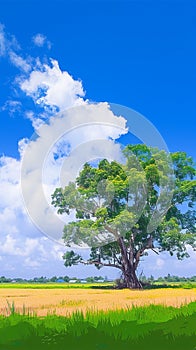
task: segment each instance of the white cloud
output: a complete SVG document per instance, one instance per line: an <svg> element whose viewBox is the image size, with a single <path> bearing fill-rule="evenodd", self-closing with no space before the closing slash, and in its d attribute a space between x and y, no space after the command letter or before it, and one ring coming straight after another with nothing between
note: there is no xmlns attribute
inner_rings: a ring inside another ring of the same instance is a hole
<svg viewBox="0 0 196 350"><path fill-rule="evenodd" d="M35 104L43 109L41 114L39 110L39 119L47 118L49 115L53 115L57 112L65 109L71 107L85 103L83 98L85 95L81 81L75 79L67 72L60 69L57 61L51 58L49 65L46 58L43 59L44 63L42 61L39 57L33 57L22 53L22 51L15 37L5 32L4 27L0 24L0 55L4 55L15 67L22 71L22 75L17 76L15 82L27 96L29 96L34 100ZM18 110L20 102L15 100L9 100L5 103L4 108L10 107L10 113L14 113L14 109ZM47 42L49 46L49 42L43 34L37 34L34 38L34 42L40 46ZM31 120L37 129L39 123L31 116Z"/></svg>
<svg viewBox="0 0 196 350"><path fill-rule="evenodd" d="M31 69L31 65L28 63L26 59L22 58L23 57L19 55L14 52L15 51L10 50L9 53L9 57L12 64L16 67L20 69L26 73L28 73Z"/></svg>
<svg viewBox="0 0 196 350"><path fill-rule="evenodd" d="M51 60L51 67L45 63L42 67L42 70L38 69L32 70L29 77L26 79L22 79L20 83L20 87L28 96L32 97L35 103L40 105L47 111L54 113L59 110L63 110L80 104L84 103L83 98L85 94L80 80L74 80L68 72L60 70L58 62L55 60Z"/></svg>
<svg viewBox="0 0 196 350"><path fill-rule="evenodd" d="M14 255L21 255L21 250L17 247L15 246L16 240L17 239L14 239L9 233L6 237L5 242L1 244L0 250L2 254L11 255L9 254Z"/></svg>
<svg viewBox="0 0 196 350"><path fill-rule="evenodd" d="M49 122L37 130L38 139L30 142L26 149L22 160L21 177L21 184L26 206L33 220L38 226L40 230L56 240L61 239L64 223L63 218L56 215L51 207L51 195L55 189L55 187L64 186L70 181L74 181L84 163L90 160L100 158L105 158L114 159L119 161L122 157L120 147L108 138L117 139L121 134L126 133L125 125L126 121L121 117L116 117L110 109L108 103L101 103L97 104L86 104L73 108L67 110L60 114L50 118ZM59 155L58 149L60 149L60 157L56 159L54 155ZM67 150L70 150L70 156L66 156ZM62 147L64 147L64 151L62 153Z"/></svg>
<svg viewBox="0 0 196 350"><path fill-rule="evenodd" d="M167 252L163 252L159 254L159 258L153 251L148 251L148 256L143 258L140 264L139 271L143 271L144 275L148 276L152 274L152 275L156 277L168 275L166 274L170 273L171 275L186 276L191 276L195 275L196 257L196 255L191 246L187 246L187 250L190 256L190 258L186 258L182 261L177 259L176 255L170 256L171 255Z"/></svg>
<svg viewBox="0 0 196 350"><path fill-rule="evenodd" d="M20 179L20 162L14 158L2 156L0 159L0 170L1 168L0 177L0 181L1 185L0 188L0 197L1 199L0 204L0 208L7 209L13 209L13 208L17 209L21 204L21 200L19 201L18 197L18 193L20 189L19 181Z"/></svg>
<svg viewBox="0 0 196 350"><path fill-rule="evenodd" d="M40 33L38 33L32 37L32 40L34 44L35 45L39 47L42 47L46 44L49 50L51 48L51 44L50 41L47 40L46 36Z"/></svg>
<svg viewBox="0 0 196 350"><path fill-rule="evenodd" d="M83 98L85 94L81 82L73 79L68 72L61 71L57 61L51 60L51 66L41 63L39 58L33 61L33 59L23 60L22 56L13 51L7 51L8 56L12 63L19 68L23 66L23 75L15 81L20 82L21 89L34 100L35 104L39 104L45 111L44 117L49 116L48 124L43 125L42 115L29 110L23 114L31 121L39 137L35 140L23 139L18 142L19 150L22 159L29 145L33 150L30 158L29 169L31 176L26 178L26 184L32 193L28 200L35 206L39 220L47 223L49 229L52 222L49 215L50 199L46 204L44 211L39 209L39 181L37 188L37 179L40 157L44 151L48 152L53 145L53 151L49 152L54 161L53 154L55 150L61 156L52 167L49 159L47 163L48 174L45 185L50 189L49 196L54 187L54 179L58 174L64 156L57 142L59 137L64 135L65 123L68 129L83 123L88 119L90 123L96 122L98 118L102 123L109 118L110 125L105 126L99 125L89 125L86 130L81 128L69 135L68 142L73 149L81 143L90 142L97 138L107 139L109 137L118 138L124 124L123 119L114 117L107 104L89 105ZM3 266L2 273L6 275L9 271L15 274L23 265L23 273L28 275L33 267L34 274L41 269L47 271L51 275L51 265L55 274L60 270L60 274L65 273L62 257L65 248L44 237L31 222L27 215L21 193L20 180L20 173L21 161L8 157L1 157L0 162L1 177L0 182L0 194L1 198L0 209L0 232L1 240L0 251ZM67 114L51 117L51 111L63 110L74 106L76 109L67 110ZM20 107L20 102L9 100L4 108L16 109ZM60 225L51 225L57 233L58 238L61 237L64 223L60 220ZM6 261L9 255L10 262L9 267ZM80 105L81 109L78 114L76 110ZM34 179L34 184L29 181ZM56 269L54 262L58 265ZM33 68L30 66L34 62ZM93 155L91 150L89 154Z"/></svg>
<svg viewBox="0 0 196 350"><path fill-rule="evenodd" d="M5 29L4 25L0 23L0 56L8 56L9 58L9 54L13 52L17 53L16 52L21 50L20 46L15 37L16 36L11 35L5 31Z"/></svg>
<svg viewBox="0 0 196 350"><path fill-rule="evenodd" d="M30 119L38 135L38 139L28 140L25 138L18 142L20 154L23 159L22 165L26 165L24 177L22 174L23 194L27 193L25 205L30 212L31 217L42 231L55 239L59 239L62 235L64 222L55 215L50 205L51 195L59 178L61 168L66 156L61 152L62 141L67 144L71 151L82 144L91 142L89 148L84 149L82 154L78 153L71 159L73 167L73 162L82 166L84 162L98 155L100 157L106 149L111 159L119 152L119 148L110 141L104 149L103 144L93 144L93 140L106 140L109 138L115 139L121 134L125 132L125 120L114 116L107 103L93 104L89 104L83 98L85 94L81 81L73 79L69 73L60 69L57 60L51 60L51 64L42 64L40 59L29 58L25 60L13 50L9 50L8 55L12 63L19 68L23 67L23 74L17 77L16 81L24 93L32 98L35 104L40 106L45 111L37 115L32 111L25 111L25 116ZM73 179L77 175L74 167L71 172L64 167L63 170L66 176L69 172L69 179ZM46 39L44 36L39 35L33 38L35 43L42 45ZM6 103L15 109L18 106L17 101ZM43 179L40 170L46 164ZM56 111L63 111L66 110L66 113L56 115ZM43 118L48 118L48 124L43 124ZM58 159L54 160L54 152L58 155ZM47 160L48 151L52 159ZM82 124L86 123L90 124L82 128ZM30 151L29 158L25 155ZM69 131L74 128L71 135ZM69 132L69 136L63 135ZM45 193L42 192L45 185ZM7 158L5 163L9 164ZM59 148L59 139L61 143ZM49 151L53 148L52 152Z"/></svg>
<svg viewBox="0 0 196 350"><path fill-rule="evenodd" d="M7 235L14 234L18 233L17 216L17 210L12 207L8 207L10 208L5 208L1 209L0 213L1 231L0 229L1 235L1 239L3 239L3 235Z"/></svg>
<svg viewBox="0 0 196 350"><path fill-rule="evenodd" d="M37 116L35 112L34 114L34 112L30 110L31 111L26 111L25 114L26 118L30 120L35 131L41 127L44 123L44 120L42 119L41 118L42 115L40 115L40 118L38 114Z"/></svg>
<svg viewBox="0 0 196 350"><path fill-rule="evenodd" d="M32 40L34 43L36 45L40 47L42 47L44 44L46 40L46 37L42 34L39 33L37 34L34 36L33 36Z"/></svg>
<svg viewBox="0 0 196 350"><path fill-rule="evenodd" d="M1 109L3 111L8 110L8 111L10 115L10 116L14 116L16 112L20 112L21 110L22 105L20 101L14 100L7 100Z"/></svg>
<svg viewBox="0 0 196 350"><path fill-rule="evenodd" d="M24 263L26 267L30 267L35 268L40 267L41 264L37 261L35 260L31 260L29 257L25 259L24 262Z"/></svg>
<svg viewBox="0 0 196 350"><path fill-rule="evenodd" d="M0 222L0 240L1 274L9 277L10 273L13 277L21 274L24 277L28 275L32 277L31 267L34 267L34 273L39 276L42 272L39 272L39 266L48 265L48 274L50 271L50 264L54 265L56 262L61 267L63 272L63 261L57 258L57 254L59 250L64 251L63 247L54 243L39 233L39 232L32 224L24 207L21 194L20 181L20 163L21 162L9 157L2 157L0 160ZM53 248L55 252L53 254Z"/></svg>

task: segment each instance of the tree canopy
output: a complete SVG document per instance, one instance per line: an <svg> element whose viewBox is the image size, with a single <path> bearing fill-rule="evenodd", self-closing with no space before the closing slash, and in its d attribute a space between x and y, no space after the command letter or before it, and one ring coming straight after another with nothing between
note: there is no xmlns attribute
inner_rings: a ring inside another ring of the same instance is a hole
<svg viewBox="0 0 196 350"><path fill-rule="evenodd" d="M149 148L145 145L128 145L124 150L125 163L121 164L115 161L110 162L105 159L101 160L96 168L87 162L75 182L70 183L63 189L58 187L52 195L52 204L58 208L58 213L70 215L74 210L76 220L68 223L64 228L63 238L66 245L71 247L73 243L79 246L88 245L91 249L90 258L86 261L72 250L64 253L65 267L80 263L87 264L93 264L98 268L109 266L120 269L124 278L124 286L131 288L141 288L141 284L136 275L136 271L142 256L147 255L150 248L157 254L162 251L168 251L172 256L175 252L179 260L189 256L187 250L187 245L191 245L195 250L196 246L196 239L195 212L194 208L196 197L196 182L195 178L196 172L193 159L184 152L177 152L169 154L162 150Z"/></svg>

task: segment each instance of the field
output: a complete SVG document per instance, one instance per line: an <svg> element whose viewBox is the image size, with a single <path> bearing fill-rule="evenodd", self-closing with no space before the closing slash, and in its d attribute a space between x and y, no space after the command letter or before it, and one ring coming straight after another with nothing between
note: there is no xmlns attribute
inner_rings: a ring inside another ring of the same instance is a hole
<svg viewBox="0 0 196 350"><path fill-rule="evenodd" d="M139 291L126 289L120 290L111 289L111 285L57 285L37 285L33 284L19 285L13 284L11 285L0 285L0 350L40 350L55 350L59 349L86 350L143 350L194 350L196 346L196 288L179 288L179 286L151 289Z"/></svg>
<svg viewBox="0 0 196 350"><path fill-rule="evenodd" d="M56 350L60 349L85 350L143 350L194 350L196 345L196 332L195 328L196 320L196 304L195 302L179 308L166 307L154 305L143 307L134 307L131 309L106 312L87 312L85 316L80 312L75 312L69 317L65 317L52 315L44 317L38 317L26 315L18 315L12 308L10 317L0 316L0 349L5 350L13 350L17 349L22 350Z"/></svg>
<svg viewBox="0 0 196 350"><path fill-rule="evenodd" d="M0 288L0 314L5 315L9 315L9 309L8 305L14 303L14 307L17 312L23 313L25 307L28 312L33 313L39 316L45 316L50 313L65 316L72 313L77 310L81 311L85 314L87 310L111 310L131 308L133 306L140 306L152 304L159 304L169 306L179 307L183 304L189 303L196 300L196 288L187 289L179 288L161 288L138 291L125 289L119 290L107 289L108 285L102 286L102 290L101 286L89 285L83 285L83 287L68 285L47 285L43 289L44 285L23 285L21 284L19 289L17 285L12 285L11 288Z"/></svg>

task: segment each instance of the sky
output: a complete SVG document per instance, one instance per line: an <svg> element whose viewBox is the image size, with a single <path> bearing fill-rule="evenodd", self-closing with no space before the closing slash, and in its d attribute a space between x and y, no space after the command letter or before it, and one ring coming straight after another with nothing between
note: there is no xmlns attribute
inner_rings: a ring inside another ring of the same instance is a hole
<svg viewBox="0 0 196 350"><path fill-rule="evenodd" d="M56 241L67 218L58 219L50 207L50 195L63 176L72 178L85 161L106 152L110 159L119 159L119 149L114 147L111 141L126 133L125 118L116 116L109 108L109 103L125 106L143 115L161 134L170 152L184 151L196 160L195 134L196 50L195 44L196 28L196 5L194 1L163 1L159 0L119 1L106 0L96 1L39 1L0 0L0 190L0 276L29 278L39 276L67 275L81 277L100 274L113 278L119 275L114 269L106 268L99 270L92 266L76 266L69 268L64 268L62 256L66 249ZM152 253L141 262L139 269L146 275L163 276L169 273L188 276L195 275L194 267L196 260L195 254L189 249L191 258L181 262L165 253L158 255ZM64 161L71 148L75 152L69 160ZM42 188L37 185L42 176ZM42 211L38 205L42 201ZM86 257L89 251L83 250ZM141 123L140 134L144 127ZM66 137L61 136L67 131Z"/></svg>

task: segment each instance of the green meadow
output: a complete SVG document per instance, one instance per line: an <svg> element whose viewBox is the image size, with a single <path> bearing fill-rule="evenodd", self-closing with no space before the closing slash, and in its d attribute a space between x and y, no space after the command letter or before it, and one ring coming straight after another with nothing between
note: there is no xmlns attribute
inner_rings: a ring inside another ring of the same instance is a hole
<svg viewBox="0 0 196 350"><path fill-rule="evenodd" d="M10 317L0 316L0 350L12 350L16 349L27 350L49 349L92 350L110 350L108 349L131 350L192 350L196 349L196 302L192 302L179 308L160 306L162 305L152 305L140 307L132 307L131 309L105 312L101 311L83 313L78 311L74 312L70 317L64 317L50 314L45 317L38 317L27 313L24 306L23 314L19 314L15 312L14 304L8 304L11 313Z"/></svg>

